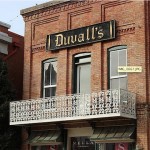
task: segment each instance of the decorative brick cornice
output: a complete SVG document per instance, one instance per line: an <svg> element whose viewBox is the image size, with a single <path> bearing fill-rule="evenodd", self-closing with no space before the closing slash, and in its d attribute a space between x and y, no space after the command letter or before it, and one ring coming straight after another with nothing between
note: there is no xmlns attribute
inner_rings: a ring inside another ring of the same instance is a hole
<svg viewBox="0 0 150 150"><path fill-rule="evenodd" d="M143 118L143 119L146 118L150 118L150 103L146 104L148 103L140 103L136 105L137 113L137 117L138 119Z"/></svg>
<svg viewBox="0 0 150 150"><path fill-rule="evenodd" d="M135 33L135 23L131 23L133 24L128 24L117 27L117 35L123 35L128 34Z"/></svg>
<svg viewBox="0 0 150 150"><path fill-rule="evenodd" d="M37 10L29 12L25 14L23 14L23 17L25 22L39 18L47 16L54 14L56 14L64 11L71 10L75 8L78 8L84 6L88 6L94 3L101 2L98 0L87 0L83 1L75 1L63 3L52 6L51 6Z"/></svg>
<svg viewBox="0 0 150 150"><path fill-rule="evenodd" d="M92 7L90 7L80 10L69 13L68 14L67 28L68 30L72 29L71 26L71 18L75 16L82 15L83 14L92 12Z"/></svg>
<svg viewBox="0 0 150 150"><path fill-rule="evenodd" d="M35 37L35 27L36 27L40 25L46 24L51 22L58 21L59 20L59 16L60 15L56 16L42 20L33 22L32 25L32 37L33 41Z"/></svg>
<svg viewBox="0 0 150 150"><path fill-rule="evenodd" d="M136 107L137 107L137 110L141 110L145 109L150 110L150 104L144 103L138 103Z"/></svg>
<svg viewBox="0 0 150 150"><path fill-rule="evenodd" d="M114 7L115 6L124 4L132 2L133 1L127 0L120 0L122 1L117 0L115 1L110 1L107 3L102 4L101 7L101 15L102 13L101 17L101 21L105 21L105 9L110 7Z"/></svg>
<svg viewBox="0 0 150 150"><path fill-rule="evenodd" d="M45 24L50 22L57 21L59 19L59 15L57 16L56 16L42 20L34 22L34 25L39 26L37 25Z"/></svg>
<svg viewBox="0 0 150 150"><path fill-rule="evenodd" d="M32 53L36 53L42 51L44 51L46 47L45 43L41 43L37 45L33 45L32 48Z"/></svg>

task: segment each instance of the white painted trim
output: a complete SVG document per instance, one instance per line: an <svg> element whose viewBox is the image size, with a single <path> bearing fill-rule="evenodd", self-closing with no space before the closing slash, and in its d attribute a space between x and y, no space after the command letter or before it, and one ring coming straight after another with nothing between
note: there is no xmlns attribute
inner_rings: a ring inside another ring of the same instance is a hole
<svg viewBox="0 0 150 150"><path fill-rule="evenodd" d="M85 116L73 117L59 118L49 119L37 120L23 121L12 123L14 122L10 122L10 125L14 125L29 124L38 123L53 122L68 121L79 120L93 119L96 118L98 119L98 118L113 117L118 117L116 116L120 117L119 116L121 117L121 114L119 113L115 113L117 114L111 113L113 114L102 114L98 116L98 115L89 116Z"/></svg>

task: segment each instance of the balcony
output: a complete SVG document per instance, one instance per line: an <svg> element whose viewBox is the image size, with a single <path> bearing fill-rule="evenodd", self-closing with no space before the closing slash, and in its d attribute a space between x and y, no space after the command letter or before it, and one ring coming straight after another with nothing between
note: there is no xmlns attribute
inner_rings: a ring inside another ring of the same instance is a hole
<svg viewBox="0 0 150 150"><path fill-rule="evenodd" d="M98 118L115 117L117 116L136 119L136 96L135 94L125 90L118 89L114 89L112 90L107 90L93 93L89 94L77 94L62 96L57 96L49 98L44 98L16 101L10 102L10 125L32 124L36 123L53 122L75 120L87 119Z"/></svg>

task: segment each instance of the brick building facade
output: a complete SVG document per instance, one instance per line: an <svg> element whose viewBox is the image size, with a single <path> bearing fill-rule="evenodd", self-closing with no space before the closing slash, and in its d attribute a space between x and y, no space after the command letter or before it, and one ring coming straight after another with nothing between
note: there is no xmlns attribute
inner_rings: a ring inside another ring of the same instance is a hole
<svg viewBox="0 0 150 150"><path fill-rule="evenodd" d="M22 150L48 149L67 150L93 150L97 149L106 150L114 150L127 149L132 150L136 149L150 150L150 132L149 128L150 124L149 114L150 104L150 72L149 33L149 21L150 17L149 10L150 3L147 1L118 1L111 1L107 0L103 1L95 0L71 1L70 0L61 2L55 1L46 3L22 10L20 10L26 24L25 33L24 68L23 101L11 103L11 109L10 124L15 125L20 124L24 126L23 131L23 141ZM138 72L134 70L131 72L126 71L122 73L117 71L119 66L137 66L143 70ZM94 41L97 35L99 40L103 39L107 32L111 35L115 32L115 37L101 41ZM111 23L113 19L115 26L110 26L106 29L105 22ZM93 41L89 42L88 35L91 36ZM50 49L53 44L55 44L53 51ZM61 44L63 48L59 49ZM84 32L83 27L87 31ZM77 37L78 43L75 41ZM70 42L73 46L69 46ZM46 43L49 48L46 48ZM68 36L66 39L64 35Z"/></svg>
<svg viewBox="0 0 150 150"><path fill-rule="evenodd" d="M12 84L12 85L16 92L17 98L18 100L22 99L23 79L23 68L24 44L24 37L8 30L11 26L8 24L0 21L0 58L2 58L7 64L9 78Z"/></svg>

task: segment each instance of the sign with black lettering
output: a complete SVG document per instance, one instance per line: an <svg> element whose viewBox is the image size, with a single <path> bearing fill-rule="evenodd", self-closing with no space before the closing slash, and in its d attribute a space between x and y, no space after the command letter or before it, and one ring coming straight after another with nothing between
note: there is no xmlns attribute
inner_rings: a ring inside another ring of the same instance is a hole
<svg viewBox="0 0 150 150"><path fill-rule="evenodd" d="M107 40L114 39L115 37L115 20L105 22L96 24L89 26L84 27L75 29L62 32L52 34L48 35L47 34L46 49L49 50L57 50L70 47L86 44L91 43Z"/></svg>

